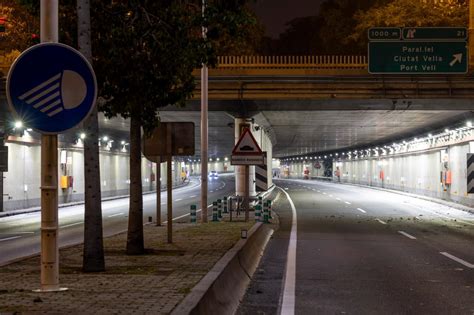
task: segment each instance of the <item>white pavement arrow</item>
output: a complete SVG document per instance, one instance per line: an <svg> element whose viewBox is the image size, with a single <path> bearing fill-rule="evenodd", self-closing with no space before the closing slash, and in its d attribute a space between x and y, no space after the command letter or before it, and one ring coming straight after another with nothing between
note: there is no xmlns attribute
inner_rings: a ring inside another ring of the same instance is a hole
<svg viewBox="0 0 474 315"><path fill-rule="evenodd" d="M455 54L453 55L454 59L451 61L450 66L453 67L457 62L461 63L463 54L461 53L457 54Z"/></svg>

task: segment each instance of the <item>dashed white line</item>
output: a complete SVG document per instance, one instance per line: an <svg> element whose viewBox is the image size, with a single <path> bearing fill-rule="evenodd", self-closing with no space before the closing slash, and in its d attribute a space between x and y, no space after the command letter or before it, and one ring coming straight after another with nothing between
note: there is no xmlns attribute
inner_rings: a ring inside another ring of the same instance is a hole
<svg viewBox="0 0 474 315"><path fill-rule="evenodd" d="M444 255L444 256L453 260L471 269L473 269L474 268L474 264L472 264L464 260L457 257L446 252L440 252L440 254Z"/></svg>
<svg viewBox="0 0 474 315"><path fill-rule="evenodd" d="M403 231L398 231L398 234L399 232L402 236L403 235L408 238L413 240L417 238Z"/></svg>
<svg viewBox="0 0 474 315"><path fill-rule="evenodd" d="M0 242L11 240L21 238L21 236L13 236L15 237L10 237L2 239L0 239Z"/></svg>
<svg viewBox="0 0 474 315"><path fill-rule="evenodd" d="M78 225L83 224L83 222L78 222L76 223L70 224L68 225L60 226L60 228L65 228Z"/></svg>
<svg viewBox="0 0 474 315"><path fill-rule="evenodd" d="M336 200L341 201L341 198L336 198Z"/></svg>
<svg viewBox="0 0 474 315"><path fill-rule="evenodd" d="M327 193L323 192L324 195L327 195Z"/></svg>
<svg viewBox="0 0 474 315"><path fill-rule="evenodd" d="M375 219L375 220L384 225L388 224L387 223L378 218Z"/></svg>
<svg viewBox="0 0 474 315"><path fill-rule="evenodd" d="M113 217L122 215L125 213L117 213L115 214L109 215L108 218L109 218Z"/></svg>
<svg viewBox="0 0 474 315"><path fill-rule="evenodd" d="M330 194L329 197L333 197L334 196Z"/></svg>
<svg viewBox="0 0 474 315"><path fill-rule="evenodd" d="M347 201L344 202L349 205L351 204L351 203Z"/></svg>
<svg viewBox="0 0 474 315"><path fill-rule="evenodd" d="M357 209L357 210L363 213L367 213L364 209L358 208Z"/></svg>
<svg viewBox="0 0 474 315"><path fill-rule="evenodd" d="M177 198L179 199L175 199L175 202L184 200L181 198Z"/></svg>
<svg viewBox="0 0 474 315"><path fill-rule="evenodd" d="M188 198L191 198L198 197L196 196L198 195L193 195Z"/></svg>
<svg viewBox="0 0 474 315"><path fill-rule="evenodd" d="M321 193L321 191L319 190L316 191L319 193Z"/></svg>

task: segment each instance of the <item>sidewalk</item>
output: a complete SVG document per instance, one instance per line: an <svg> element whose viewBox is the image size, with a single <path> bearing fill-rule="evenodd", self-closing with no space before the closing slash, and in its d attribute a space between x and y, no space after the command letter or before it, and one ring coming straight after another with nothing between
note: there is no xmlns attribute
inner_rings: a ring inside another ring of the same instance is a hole
<svg viewBox="0 0 474 315"><path fill-rule="evenodd" d="M57 293L35 293L31 291L40 287L40 258L35 257L0 268L0 314L12 314L18 312L34 313L75 314L168 314L178 304L213 266L240 238L241 228L250 229L253 224L252 219L249 223L241 222L223 222L203 224L178 223L174 225L174 244L166 244L166 228L149 225L144 226L146 254L139 256L125 256L126 233L104 239L106 259L106 271L99 273L85 273L81 272L82 258L82 244L60 250L60 282L62 287L68 287L68 291Z"/></svg>

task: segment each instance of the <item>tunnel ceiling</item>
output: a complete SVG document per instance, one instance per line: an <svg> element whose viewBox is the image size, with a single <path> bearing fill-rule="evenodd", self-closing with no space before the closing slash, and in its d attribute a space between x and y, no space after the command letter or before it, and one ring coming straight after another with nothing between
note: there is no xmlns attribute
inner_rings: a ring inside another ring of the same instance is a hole
<svg viewBox="0 0 474 315"><path fill-rule="evenodd" d="M449 125L472 117L471 112L461 111L434 111L430 110L418 111L378 111L374 110L366 111L359 110L357 111L265 111L255 115L255 121L271 132L276 140L274 147L274 157L280 157L342 149L368 145L375 142L392 141L405 137L414 137L440 128L449 127ZM230 155L234 142L233 117L224 112L211 112L209 114L209 157L222 157ZM191 121L195 123L196 155L200 156L200 112L192 111L164 111L160 115L162 121ZM106 120L103 116L99 119L101 128L107 130L117 130L127 133L129 126L128 121L121 119Z"/></svg>

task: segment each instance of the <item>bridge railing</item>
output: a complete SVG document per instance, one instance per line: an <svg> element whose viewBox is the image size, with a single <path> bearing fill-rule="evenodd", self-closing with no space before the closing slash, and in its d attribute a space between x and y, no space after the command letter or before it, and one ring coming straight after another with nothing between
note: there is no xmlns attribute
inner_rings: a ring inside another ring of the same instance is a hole
<svg viewBox="0 0 474 315"><path fill-rule="evenodd" d="M315 70L320 69L339 69L343 70L350 69L367 69L367 56L341 56L329 55L317 56L311 55L313 56L219 56L217 70L222 69L311 69Z"/></svg>

